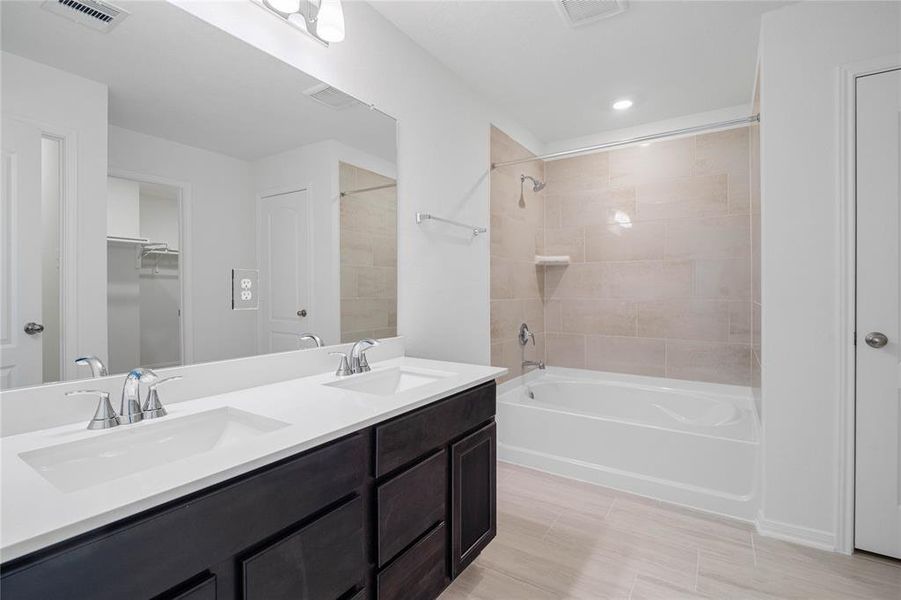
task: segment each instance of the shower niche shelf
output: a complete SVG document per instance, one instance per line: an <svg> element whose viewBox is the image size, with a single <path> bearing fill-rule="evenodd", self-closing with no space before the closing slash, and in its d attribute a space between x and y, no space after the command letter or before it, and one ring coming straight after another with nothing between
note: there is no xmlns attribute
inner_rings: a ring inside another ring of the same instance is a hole
<svg viewBox="0 0 901 600"><path fill-rule="evenodd" d="M534 263L538 266L565 266L571 264L571 257L567 255L550 256L542 255L536 255Z"/></svg>

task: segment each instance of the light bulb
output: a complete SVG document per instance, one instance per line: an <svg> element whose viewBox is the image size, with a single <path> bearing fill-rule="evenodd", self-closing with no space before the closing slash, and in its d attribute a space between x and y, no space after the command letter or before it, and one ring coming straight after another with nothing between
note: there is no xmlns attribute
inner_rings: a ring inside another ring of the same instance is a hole
<svg viewBox="0 0 901 600"><path fill-rule="evenodd" d="M266 3L274 9L280 12L289 14L298 12L300 9L300 0L266 0Z"/></svg>
<svg viewBox="0 0 901 600"><path fill-rule="evenodd" d="M632 101L628 99L621 99L613 103L612 107L616 110L621 110L619 111L625 110L629 108L633 105Z"/></svg>
<svg viewBox="0 0 901 600"><path fill-rule="evenodd" d="M322 39L328 42L340 42L344 40L345 36L345 27L343 11L340 0L322 0L319 9L316 22L316 33Z"/></svg>

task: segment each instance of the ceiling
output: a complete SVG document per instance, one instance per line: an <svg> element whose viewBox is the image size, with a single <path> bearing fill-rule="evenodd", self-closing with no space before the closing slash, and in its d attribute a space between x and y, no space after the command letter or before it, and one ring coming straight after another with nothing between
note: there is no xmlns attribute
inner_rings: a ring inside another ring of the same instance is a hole
<svg viewBox="0 0 901 600"><path fill-rule="evenodd" d="M132 13L108 33L101 33L42 9L41 2L2 1L2 49L4 50L109 85L109 123L248 161L326 139L335 139L390 161L395 162L395 120L362 105L339 111L318 103L302 92L321 82L166 2L115 2Z"/></svg>
<svg viewBox="0 0 901 600"><path fill-rule="evenodd" d="M439 2L372 0L373 7L476 90L546 143L702 112L750 103L755 73L760 15L786 2L748 1L631 1L625 13L573 29L562 17L557 0L510 1L443 1ZM610 104L618 98L631 98L635 105L627 111L614 111Z"/></svg>

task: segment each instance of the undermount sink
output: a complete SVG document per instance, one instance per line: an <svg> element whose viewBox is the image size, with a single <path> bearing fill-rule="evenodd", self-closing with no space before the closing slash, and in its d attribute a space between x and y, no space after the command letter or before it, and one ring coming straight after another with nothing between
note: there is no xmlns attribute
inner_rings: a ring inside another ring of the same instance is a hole
<svg viewBox="0 0 901 600"><path fill-rule="evenodd" d="M334 387L358 392L383 396L390 396L411 389L435 382L453 375L453 373L401 367L394 367L351 376L347 379L325 384Z"/></svg>
<svg viewBox="0 0 901 600"><path fill-rule="evenodd" d="M23 453L18 456L60 491L69 492L90 487L168 463L239 443L289 425L285 422L229 407L224 407L187 416L133 426L124 426L110 433L89 439L66 443Z"/></svg>

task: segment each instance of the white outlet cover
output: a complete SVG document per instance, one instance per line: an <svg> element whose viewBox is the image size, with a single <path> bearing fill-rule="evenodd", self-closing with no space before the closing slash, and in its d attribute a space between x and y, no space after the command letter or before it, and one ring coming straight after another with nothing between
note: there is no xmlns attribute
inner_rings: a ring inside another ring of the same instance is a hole
<svg viewBox="0 0 901 600"><path fill-rule="evenodd" d="M259 306L258 298L259 296L259 270L255 269L245 269L237 268L232 270L232 310L257 310Z"/></svg>

